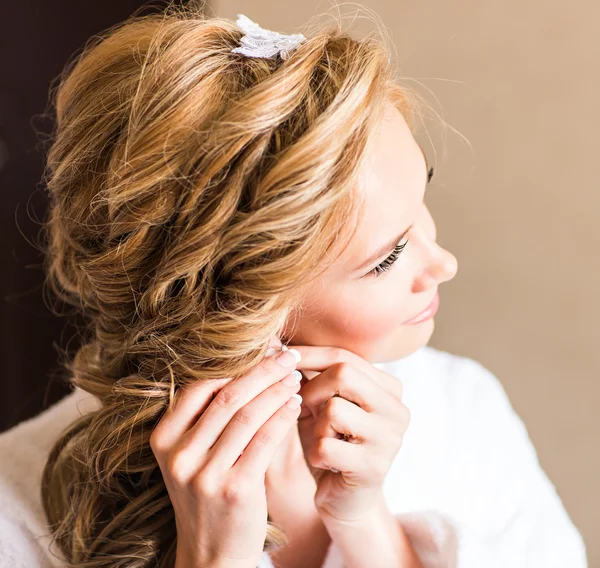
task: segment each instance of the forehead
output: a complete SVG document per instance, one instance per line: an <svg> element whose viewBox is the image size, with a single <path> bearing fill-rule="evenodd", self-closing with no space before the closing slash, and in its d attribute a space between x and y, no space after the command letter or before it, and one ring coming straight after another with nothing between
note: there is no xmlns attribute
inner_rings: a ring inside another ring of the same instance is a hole
<svg viewBox="0 0 600 568"><path fill-rule="evenodd" d="M349 245L339 259L345 270L353 270L371 253L390 239L398 235L414 221L422 202L425 189L425 158L402 114L390 102L386 107L382 120L377 130L368 142L366 149L367 154L360 175L359 190L365 194L364 207L356 233Z"/></svg>

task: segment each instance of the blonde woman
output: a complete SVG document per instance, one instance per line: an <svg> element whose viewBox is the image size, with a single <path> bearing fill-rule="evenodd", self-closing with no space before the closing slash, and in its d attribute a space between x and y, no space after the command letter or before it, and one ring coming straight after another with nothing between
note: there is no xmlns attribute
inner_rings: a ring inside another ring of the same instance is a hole
<svg viewBox="0 0 600 568"><path fill-rule="evenodd" d="M52 204L46 227L48 284L59 297L82 311L90 326L82 346L66 364L73 392L57 404L0 436L0 565L13 567L159 568L412 568L584 568L585 546L539 462L525 429L496 377L476 361L428 347L442 284L456 276L456 257L436 243L436 226L424 201L434 171L413 135L419 97L396 81L385 44L371 37L356 41L335 24L309 34L284 37L253 27L250 19L209 18L192 5L129 20L92 39L66 69L55 92L57 126L48 154L47 185Z"/></svg>

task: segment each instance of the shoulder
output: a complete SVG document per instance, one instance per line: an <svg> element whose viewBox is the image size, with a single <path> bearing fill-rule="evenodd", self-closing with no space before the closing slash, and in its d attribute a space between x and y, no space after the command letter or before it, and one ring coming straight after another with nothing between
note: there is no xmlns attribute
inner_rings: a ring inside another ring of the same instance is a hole
<svg viewBox="0 0 600 568"><path fill-rule="evenodd" d="M61 558L56 558L47 551L45 545L39 535L32 531L31 527L12 519L6 517L4 513L0 517L0 566L15 568L52 568L60 565Z"/></svg>
<svg viewBox="0 0 600 568"><path fill-rule="evenodd" d="M0 471L0 566L52 566L49 550L50 539L41 499L41 475L48 456L55 442L69 424L85 413L97 407L98 400L77 388L65 397L35 416L0 434L0 461L3 465ZM13 556L18 557L20 562L13 561Z"/></svg>

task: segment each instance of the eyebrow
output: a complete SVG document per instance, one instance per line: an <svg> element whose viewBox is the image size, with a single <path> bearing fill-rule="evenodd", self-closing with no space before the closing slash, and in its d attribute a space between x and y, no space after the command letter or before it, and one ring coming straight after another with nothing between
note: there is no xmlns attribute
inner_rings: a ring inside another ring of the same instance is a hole
<svg viewBox="0 0 600 568"><path fill-rule="evenodd" d="M396 237L384 245L380 247L363 262L352 272L357 272L364 269L386 254L391 252L395 247L404 237L413 226L412 223L402 234ZM426 167L426 191L429 183L429 173L430 169L426 154L420 144L416 142L424 156Z"/></svg>

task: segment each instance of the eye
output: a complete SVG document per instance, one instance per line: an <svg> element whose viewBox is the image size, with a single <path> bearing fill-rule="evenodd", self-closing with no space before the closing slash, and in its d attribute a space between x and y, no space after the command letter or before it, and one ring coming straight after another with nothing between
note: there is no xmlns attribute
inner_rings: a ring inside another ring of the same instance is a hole
<svg viewBox="0 0 600 568"><path fill-rule="evenodd" d="M433 176L434 172L434 167L430 167L428 174L427 183L431 183L430 182Z"/></svg>
<svg viewBox="0 0 600 568"><path fill-rule="evenodd" d="M369 273L369 275L378 276L384 272L390 270L392 266L398 258L401 253L409 241L408 240L404 243L399 243L394 249L390 255L373 269Z"/></svg>

